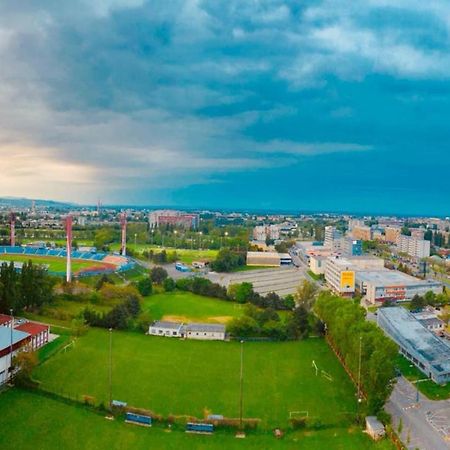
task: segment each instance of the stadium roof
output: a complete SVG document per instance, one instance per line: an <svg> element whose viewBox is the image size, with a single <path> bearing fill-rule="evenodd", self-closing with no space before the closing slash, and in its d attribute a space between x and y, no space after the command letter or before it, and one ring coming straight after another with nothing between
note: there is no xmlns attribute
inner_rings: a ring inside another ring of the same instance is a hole
<svg viewBox="0 0 450 450"><path fill-rule="evenodd" d="M10 347L11 343L11 327L0 327L0 351L4 350ZM12 343L13 345L29 337L29 334L25 332L12 329Z"/></svg>
<svg viewBox="0 0 450 450"><path fill-rule="evenodd" d="M422 325L412 314L402 307L388 307L378 309L379 320L383 318L390 323L392 328L396 330L392 338L405 348L413 349L417 353L433 367L438 372L450 372L450 345Z"/></svg>

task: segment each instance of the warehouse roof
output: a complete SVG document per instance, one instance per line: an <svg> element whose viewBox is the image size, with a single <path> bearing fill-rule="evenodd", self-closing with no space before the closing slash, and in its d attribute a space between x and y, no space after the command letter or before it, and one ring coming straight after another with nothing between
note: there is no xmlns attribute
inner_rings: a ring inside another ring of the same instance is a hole
<svg viewBox="0 0 450 450"><path fill-rule="evenodd" d="M187 332L213 332L224 333L225 331L225 325L219 324L194 323L190 323L184 327Z"/></svg>
<svg viewBox="0 0 450 450"><path fill-rule="evenodd" d="M402 307L390 307L386 308L380 308L378 312L378 324L383 319L390 323L391 329L396 331L389 333L394 340L405 348L409 348L423 357L438 372L450 372L450 346L443 340L438 337L432 332L423 326L412 314Z"/></svg>
<svg viewBox="0 0 450 450"><path fill-rule="evenodd" d="M358 280L372 284L383 286L387 285L391 286L398 285L425 285L436 286L441 284L433 280L422 280L396 270L382 269L384 270L365 270L357 271L356 276L357 280Z"/></svg>
<svg viewBox="0 0 450 450"><path fill-rule="evenodd" d="M155 321L152 325L152 327L160 328L175 329L173 330L179 329L182 325L183 324L179 322L161 321Z"/></svg>

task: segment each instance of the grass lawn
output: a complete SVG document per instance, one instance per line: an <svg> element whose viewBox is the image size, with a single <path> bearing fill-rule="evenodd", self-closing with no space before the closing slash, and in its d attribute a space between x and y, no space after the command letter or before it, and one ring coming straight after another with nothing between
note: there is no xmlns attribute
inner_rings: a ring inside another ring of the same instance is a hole
<svg viewBox="0 0 450 450"><path fill-rule="evenodd" d="M290 433L280 440L276 440L271 433L250 434L246 439L236 439L231 433L219 432L211 436L185 434L179 431L168 432L168 430L158 427L146 428L125 424L121 420L109 421L102 416L80 407L65 404L36 394L14 389L0 394L0 427L8 432L0 433L0 449L5 450L44 450L53 449L76 450L146 450L150 449L169 450L179 449L192 450L252 450L273 449L322 450L326 449L341 450L390 450L394 448L388 440L375 444L360 430L335 429L307 432Z"/></svg>
<svg viewBox="0 0 450 450"><path fill-rule="evenodd" d="M198 322L225 323L233 317L242 315L244 306L237 303L196 295L189 292L176 291L174 292L155 294L145 298L143 306L143 311L148 311L154 320L166 319L167 320L179 320L187 322Z"/></svg>
<svg viewBox="0 0 450 450"><path fill-rule="evenodd" d="M190 249L167 247L162 247L147 245L141 245L137 244L137 251L142 253L145 250L149 251L152 250L156 253L166 250L167 253L176 251L178 255L180 261L186 264L192 264L193 261L204 260L211 261L215 259L218 253L218 250L211 250L207 249L203 250L197 249ZM130 244L129 248L134 250L134 245ZM110 247L114 249L114 245Z"/></svg>
<svg viewBox="0 0 450 450"><path fill-rule="evenodd" d="M440 386L428 378L426 381L420 381L414 384L419 390L422 393L428 398L432 400L441 400L450 398L450 383L448 383L444 386ZM413 382L419 380L423 380L427 378L420 370L416 368L414 364L401 355L399 355L397 361L397 365L403 375L409 380Z"/></svg>
<svg viewBox="0 0 450 450"><path fill-rule="evenodd" d="M49 270L53 272L65 272L66 268L66 259L61 257L38 256L22 255L0 254L0 261L4 261L27 262L30 260L35 264L49 265ZM95 266L98 267L104 265L98 261L87 261L76 259L72 259L72 271L76 272L81 269L84 269Z"/></svg>
<svg viewBox="0 0 450 450"><path fill-rule="evenodd" d="M130 332L113 332L113 397L134 406L148 408L165 415L170 414L192 414L202 418L205 407L214 413L232 417L238 416L240 343L236 342L206 342L152 337ZM262 427L286 426L289 411L309 411L309 415L318 418L328 425L349 424L348 417L355 413L355 397L353 385L327 345L322 339L311 339L301 342L245 342L244 361L244 413L246 417L256 417L263 420ZM42 382L44 388L74 396L86 394L95 397L98 402L108 400L108 376L109 334L106 330L92 329L86 335L78 339L73 350L55 355L36 369L35 377ZM316 375L312 365L313 358L319 368L330 374L333 381Z"/></svg>

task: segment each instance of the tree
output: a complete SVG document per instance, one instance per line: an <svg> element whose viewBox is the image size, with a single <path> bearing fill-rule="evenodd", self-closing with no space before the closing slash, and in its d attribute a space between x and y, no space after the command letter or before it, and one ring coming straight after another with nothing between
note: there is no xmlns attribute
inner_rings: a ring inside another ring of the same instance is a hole
<svg viewBox="0 0 450 450"><path fill-rule="evenodd" d="M164 280L163 285L165 291L168 292L174 291L176 287L175 281L170 277L169 277Z"/></svg>
<svg viewBox="0 0 450 450"><path fill-rule="evenodd" d="M157 284L162 284L164 280L168 277L168 273L167 272L164 268L157 266L158 267L153 267L150 272L150 276L151 280L152 281Z"/></svg>
<svg viewBox="0 0 450 450"><path fill-rule="evenodd" d="M13 358L13 368L19 370L15 378L17 384L24 385L28 385L33 383L32 379L32 375L34 368L38 365L38 360L37 356L35 352L27 351L21 351Z"/></svg>
<svg viewBox="0 0 450 450"><path fill-rule="evenodd" d="M304 305L301 305L295 309L292 316L287 325L287 334L289 338L294 339L304 339L308 337L310 331L309 316L308 312Z"/></svg>
<svg viewBox="0 0 450 450"><path fill-rule="evenodd" d="M152 281L149 276L144 278L140 280L139 280L137 284L137 288L139 292L142 296L148 296L152 294L153 287L152 286Z"/></svg>
<svg viewBox="0 0 450 450"><path fill-rule="evenodd" d="M302 306L308 311L310 310L315 300L318 290L317 286L313 283L305 279L304 279L298 288L294 296L295 300L296 300L297 304Z"/></svg>
<svg viewBox="0 0 450 450"><path fill-rule="evenodd" d="M230 272L235 269L241 266L245 265L245 257L243 253L230 250L229 248L225 248L220 250L216 258L216 260L211 263L211 269L218 272Z"/></svg>
<svg viewBox="0 0 450 450"><path fill-rule="evenodd" d="M247 316L243 316L241 317L232 319L229 323L227 327L227 332L236 337L252 337L260 335L260 328L256 320L251 317Z"/></svg>
<svg viewBox="0 0 450 450"><path fill-rule="evenodd" d="M234 300L239 303L246 303L251 297L253 293L253 287L252 283L246 282L242 282L244 283L234 284L230 285L228 289L228 295Z"/></svg>
<svg viewBox="0 0 450 450"><path fill-rule="evenodd" d="M411 310L419 310L423 308L426 305L425 300L425 299L417 294L412 298L410 306Z"/></svg>
<svg viewBox="0 0 450 450"><path fill-rule="evenodd" d="M87 332L88 328L88 326L84 317L76 317L78 318L74 318L71 322L71 326L73 334L74 335L78 337L83 335Z"/></svg>

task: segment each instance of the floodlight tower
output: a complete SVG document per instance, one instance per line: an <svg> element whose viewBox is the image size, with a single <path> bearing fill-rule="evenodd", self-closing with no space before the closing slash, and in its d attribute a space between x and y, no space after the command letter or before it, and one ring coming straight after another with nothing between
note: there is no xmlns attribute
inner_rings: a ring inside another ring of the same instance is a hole
<svg viewBox="0 0 450 450"><path fill-rule="evenodd" d="M16 216L14 212L11 212L10 215L10 244L11 246L15 246L15 230Z"/></svg>
<svg viewBox="0 0 450 450"><path fill-rule="evenodd" d="M122 212L120 216L121 234L121 252L120 252L122 256L126 256L126 233L127 221L127 217L125 212Z"/></svg>
<svg viewBox="0 0 450 450"><path fill-rule="evenodd" d="M70 283L72 278L71 267L71 261L72 239L72 217L73 216L69 215L66 218L65 222L66 234L66 251L67 255L66 276L66 280L69 284Z"/></svg>

